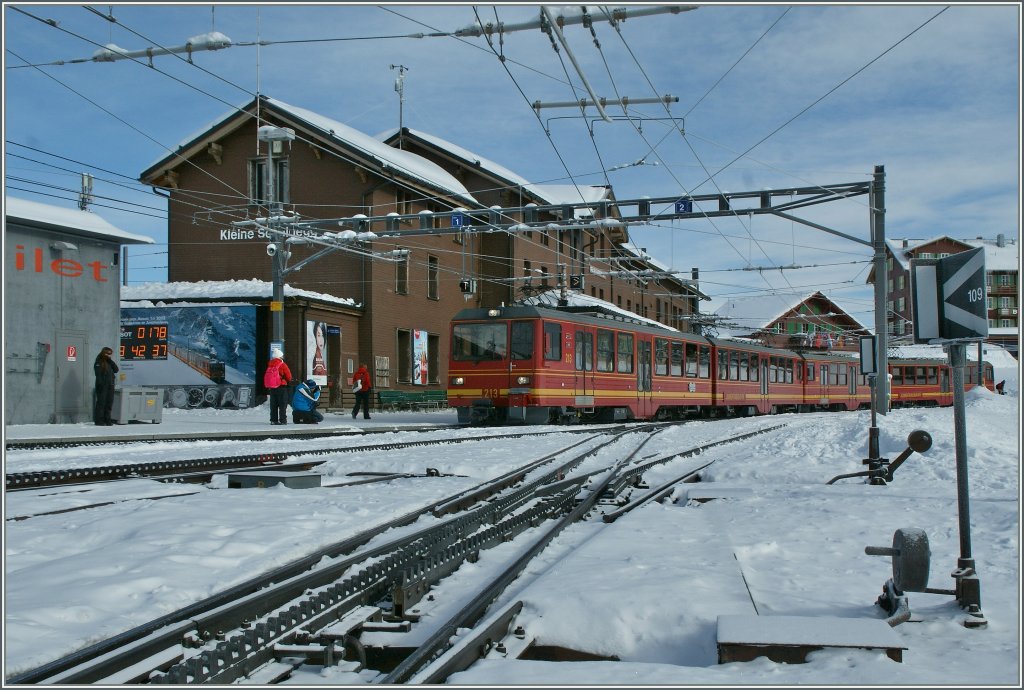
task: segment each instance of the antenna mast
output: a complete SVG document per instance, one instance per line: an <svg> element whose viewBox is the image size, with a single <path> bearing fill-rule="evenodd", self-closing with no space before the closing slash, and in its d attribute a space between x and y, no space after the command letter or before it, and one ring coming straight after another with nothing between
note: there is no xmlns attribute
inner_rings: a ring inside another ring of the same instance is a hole
<svg viewBox="0 0 1024 690"><path fill-rule="evenodd" d="M403 65L390 64L390 70L399 69L399 75L395 82L394 89L399 95L400 104L399 113L399 129L398 148L402 150L403 140L403 120L404 98L404 77L405 73L409 68Z"/></svg>

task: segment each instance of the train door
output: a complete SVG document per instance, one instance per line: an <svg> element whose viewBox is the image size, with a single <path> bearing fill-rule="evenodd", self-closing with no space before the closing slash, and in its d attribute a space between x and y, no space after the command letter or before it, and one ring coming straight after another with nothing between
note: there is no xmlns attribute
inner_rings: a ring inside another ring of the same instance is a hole
<svg viewBox="0 0 1024 690"><path fill-rule="evenodd" d="M768 356L759 358L759 394L761 398L762 409L766 409L771 412L773 407L770 402L769 393L769 373L770 369Z"/></svg>
<svg viewBox="0 0 1024 690"><path fill-rule="evenodd" d="M575 354L574 358L575 366L575 406L579 408L592 408L594 404L594 332L576 329L575 336Z"/></svg>
<svg viewBox="0 0 1024 690"><path fill-rule="evenodd" d="M638 338L637 343L637 379L638 413L641 417L648 418L653 414L652 389L652 345L650 339Z"/></svg>
<svg viewBox="0 0 1024 690"><path fill-rule="evenodd" d="M848 397L847 410L854 410L858 408L857 395L857 383L859 376L859 367L852 365L848 365Z"/></svg>
<svg viewBox="0 0 1024 690"><path fill-rule="evenodd" d="M819 396L819 404L825 406L830 405L828 384L829 382L829 364L821 364L819 370L819 380L818 384Z"/></svg>

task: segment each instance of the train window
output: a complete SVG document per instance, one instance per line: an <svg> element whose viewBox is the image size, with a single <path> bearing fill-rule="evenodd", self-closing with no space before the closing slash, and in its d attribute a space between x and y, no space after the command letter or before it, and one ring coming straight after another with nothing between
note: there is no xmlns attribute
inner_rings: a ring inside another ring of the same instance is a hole
<svg viewBox="0 0 1024 690"><path fill-rule="evenodd" d="M655 374L666 376L668 375L668 340L657 338L655 340Z"/></svg>
<svg viewBox="0 0 1024 690"><path fill-rule="evenodd" d="M728 352L720 350L718 353L718 380L723 381L728 379Z"/></svg>
<svg viewBox="0 0 1024 690"><path fill-rule="evenodd" d="M757 354L750 354L749 361L749 380L754 381L759 381L759 358Z"/></svg>
<svg viewBox="0 0 1024 690"><path fill-rule="evenodd" d="M602 372L610 372L614 371L615 352L614 349L614 335L612 331L604 330L597 330L597 371Z"/></svg>
<svg viewBox="0 0 1024 690"><path fill-rule="evenodd" d="M848 381L847 368L841 365L837 365L838 369L838 375L837 384L842 385L847 385Z"/></svg>
<svg viewBox="0 0 1024 690"><path fill-rule="evenodd" d="M815 368L814 363L808 361L806 368L806 380L810 382L815 380Z"/></svg>
<svg viewBox="0 0 1024 690"><path fill-rule="evenodd" d="M938 382L937 375L937 371L936 367L927 367L926 371L927 379L927 383L930 385L936 385Z"/></svg>
<svg viewBox="0 0 1024 690"><path fill-rule="evenodd" d="M543 328L544 336L544 359L550 361L560 361L562 356L562 332L561 325L557 323L544 322Z"/></svg>
<svg viewBox="0 0 1024 690"><path fill-rule="evenodd" d="M632 334L624 333L618 333L617 338L618 345L617 370L620 373L633 373L633 361L634 339Z"/></svg>
<svg viewBox="0 0 1024 690"><path fill-rule="evenodd" d="M739 361L741 358L741 353L735 352L736 351L730 353L729 372L729 376L730 380L741 380L740 375L740 365Z"/></svg>
<svg viewBox="0 0 1024 690"><path fill-rule="evenodd" d="M950 392L949 372L948 367L942 367L940 370L940 392Z"/></svg>
<svg viewBox="0 0 1024 690"><path fill-rule="evenodd" d="M699 377L707 379L710 378L711 360L711 351L709 346L700 346L699 351Z"/></svg>
<svg viewBox="0 0 1024 690"><path fill-rule="evenodd" d="M498 322L496 323L466 324L456 324L453 329L452 354L454 360L459 361L500 360L505 358L507 353L507 322Z"/></svg>
<svg viewBox="0 0 1024 690"><path fill-rule="evenodd" d="M576 331L575 336L575 368L579 371L593 371L593 333L581 331Z"/></svg>
<svg viewBox="0 0 1024 690"><path fill-rule="evenodd" d="M890 384L894 385L903 385L903 367L899 366L895 366L891 368L892 379Z"/></svg>
<svg viewBox="0 0 1024 690"><path fill-rule="evenodd" d="M828 366L828 385L838 385L839 375L839 365L836 363L830 363Z"/></svg>
<svg viewBox="0 0 1024 690"><path fill-rule="evenodd" d="M511 341L511 358L514 360L524 360L533 358L534 340L534 321L516 321L512 322Z"/></svg>
<svg viewBox="0 0 1024 690"><path fill-rule="evenodd" d="M697 377L698 373L698 345L694 343L686 343L685 348L686 352L685 363L685 368L686 376L691 377Z"/></svg>
<svg viewBox="0 0 1024 690"><path fill-rule="evenodd" d="M925 385L926 379L925 367L921 366L915 368L915 381L916 385Z"/></svg>
<svg viewBox="0 0 1024 690"><path fill-rule="evenodd" d="M670 372L672 376L682 376L683 354L683 343L671 343Z"/></svg>
<svg viewBox="0 0 1024 690"><path fill-rule="evenodd" d="M783 363L785 374L785 383L793 383L794 379L794 361L790 359L786 359Z"/></svg>

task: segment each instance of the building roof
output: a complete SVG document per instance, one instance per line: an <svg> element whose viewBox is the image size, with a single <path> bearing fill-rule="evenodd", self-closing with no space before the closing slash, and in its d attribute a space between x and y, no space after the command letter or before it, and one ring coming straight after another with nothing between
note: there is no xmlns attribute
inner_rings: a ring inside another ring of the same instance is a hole
<svg viewBox="0 0 1024 690"><path fill-rule="evenodd" d="M267 110L283 119L314 132L344 150L350 150L372 162L382 170L429 186L477 207L482 206L457 179L438 165L418 155L394 148L341 122L306 109L288 104L277 99L260 97ZM228 112L179 144L177 151L162 157L149 166L139 178L146 179L167 168L179 166L181 157L186 158L198 151L216 131L232 123L237 127L252 115L248 113L257 103L252 101Z"/></svg>
<svg viewBox="0 0 1024 690"><path fill-rule="evenodd" d="M71 234L117 242L121 244L154 244L153 238L127 232L116 227L94 213L77 209L66 208L10 196L6 196L4 201L6 218L11 219L46 230L67 232Z"/></svg>
<svg viewBox="0 0 1024 690"><path fill-rule="evenodd" d="M811 299L816 297L827 301L836 309L826 314L818 314L814 316L839 316L851 320L857 329L868 330L836 302L819 291L813 291L809 293L774 293L757 297L731 298L721 305L714 313L724 321L736 325L732 327L718 327L721 337L738 336L751 333L765 328Z"/></svg>
<svg viewBox="0 0 1024 690"><path fill-rule="evenodd" d="M163 301L203 300L272 299L273 293L273 283L266 281L251 279L243 280L153 283L121 287L121 302L135 302L146 301L155 303ZM286 284L284 290L284 297L302 298L350 307L361 307L353 298L342 298L327 294L294 288Z"/></svg>
<svg viewBox="0 0 1024 690"><path fill-rule="evenodd" d="M999 246L1000 240L977 237L972 239L956 238L946 235L941 235L925 240L906 238L895 238L886 240L886 244L891 254L900 265L903 270L909 271L911 267L910 261L913 253L942 240L954 241L972 248L983 247L985 251L985 265L986 271L1008 271L1019 270L1019 248L1016 238L1004 238L1002 242L1003 246ZM873 268L866 282L873 283Z"/></svg>
<svg viewBox="0 0 1024 690"><path fill-rule="evenodd" d="M405 133L416 140L461 161L469 167L477 169L507 183L511 187L522 187L545 204L550 205L593 203L611 199L610 190L604 185L535 184L520 175L497 163L442 138L415 129L405 128ZM384 142L396 141L399 131L397 128L387 130L377 135L377 139ZM576 217L585 217L587 209L577 209Z"/></svg>

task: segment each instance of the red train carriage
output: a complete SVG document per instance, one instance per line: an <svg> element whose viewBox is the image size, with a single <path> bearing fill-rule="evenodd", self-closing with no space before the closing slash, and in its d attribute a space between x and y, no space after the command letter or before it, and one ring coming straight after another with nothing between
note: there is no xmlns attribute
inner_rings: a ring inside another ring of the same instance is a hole
<svg viewBox="0 0 1024 690"><path fill-rule="evenodd" d="M860 361L856 356L835 352L819 352L809 351L802 353L803 363L801 375L803 380L804 399L798 411L827 410L853 410L871 407L871 390L867 376L860 373Z"/></svg>
<svg viewBox="0 0 1024 690"><path fill-rule="evenodd" d="M867 377L860 373L859 359L845 353L798 351L764 347L750 341L706 338L659 327L601 308L512 306L495 309L466 309L452 320L448 403L457 410L460 423L514 423L537 424L638 419L678 419L691 416L769 414L788 411L851 410L870 407L871 393ZM893 406L953 404L948 364L940 359L891 361ZM977 366L966 368L967 389L974 386ZM992 365L985 363L985 385L993 390Z"/></svg>
<svg viewBox="0 0 1024 690"><path fill-rule="evenodd" d="M461 423L499 422L544 423L681 417L700 413L712 405L711 343L705 338L662 329L593 308L546 309L542 307L516 306L497 309L464 309L452 322L448 404L457 409Z"/></svg>
<svg viewBox="0 0 1024 690"><path fill-rule="evenodd" d="M889 359L889 371L892 376L890 384L890 406L894 408L913 406L950 406L953 400L951 371L947 361L934 359ZM964 371L964 391L970 390L978 384L978 367L976 362L967 364ZM983 361L983 385L988 389L994 391L994 375L992 365Z"/></svg>
<svg viewBox="0 0 1024 690"><path fill-rule="evenodd" d="M804 397L800 371L801 363L800 356L793 351L764 347L750 341L713 338L715 368L713 405L716 414L741 415L768 414L786 411L795 411L802 402Z"/></svg>

